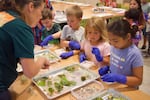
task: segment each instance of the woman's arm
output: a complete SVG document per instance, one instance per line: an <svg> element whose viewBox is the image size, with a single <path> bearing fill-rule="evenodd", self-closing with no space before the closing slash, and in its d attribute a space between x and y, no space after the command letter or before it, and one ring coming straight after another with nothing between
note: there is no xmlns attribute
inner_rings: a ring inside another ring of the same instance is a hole
<svg viewBox="0 0 150 100"><path fill-rule="evenodd" d="M33 58L20 58L20 62L22 66L23 70L23 72L27 77L31 78L35 76L40 70L42 68L48 68L50 64L47 58L43 57L39 57L41 58L38 58L35 62Z"/></svg>
<svg viewBox="0 0 150 100"><path fill-rule="evenodd" d="M54 39L56 39L60 38L61 34L61 31L59 31L57 32L52 35Z"/></svg>

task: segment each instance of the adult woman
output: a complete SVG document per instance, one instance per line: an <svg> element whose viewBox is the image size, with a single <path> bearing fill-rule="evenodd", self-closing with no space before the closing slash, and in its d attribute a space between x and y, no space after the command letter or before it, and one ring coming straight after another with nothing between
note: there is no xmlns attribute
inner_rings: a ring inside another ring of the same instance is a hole
<svg viewBox="0 0 150 100"><path fill-rule="evenodd" d="M16 72L17 63L20 62L22 66L23 70L23 72L27 77L31 78L37 74L41 68L45 68L49 66L49 61L45 58L42 57L34 61L34 55L33 50L34 46L34 42L33 34L31 28L32 27L36 26L36 25L39 21L41 17L41 11L43 10L44 6L44 0L1 0L0 3L0 19L4 19L0 22L0 69L0 100L9 100L11 99L10 94L8 90L9 87L17 77L17 70Z"/></svg>

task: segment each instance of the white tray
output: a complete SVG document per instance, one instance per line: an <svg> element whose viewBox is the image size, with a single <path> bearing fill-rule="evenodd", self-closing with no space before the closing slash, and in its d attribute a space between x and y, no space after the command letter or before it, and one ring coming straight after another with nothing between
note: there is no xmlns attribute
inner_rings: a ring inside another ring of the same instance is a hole
<svg viewBox="0 0 150 100"><path fill-rule="evenodd" d="M56 54L53 52L47 49L45 49L43 50L37 51L35 54L35 61L38 57L42 56L47 57L51 64L52 63L60 61L61 58Z"/></svg>

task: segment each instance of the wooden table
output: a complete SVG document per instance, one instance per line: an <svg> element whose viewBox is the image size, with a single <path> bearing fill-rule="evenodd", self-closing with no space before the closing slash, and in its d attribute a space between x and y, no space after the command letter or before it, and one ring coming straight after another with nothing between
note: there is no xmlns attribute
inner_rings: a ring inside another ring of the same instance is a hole
<svg viewBox="0 0 150 100"><path fill-rule="evenodd" d="M123 13L119 13L115 11L114 11L111 9L104 9L104 12L94 13L94 11L92 10L94 7L90 5L80 5L82 4L79 5L83 11L83 19L88 19L92 17L93 16L95 16L105 18L109 18L122 16L125 14ZM54 1L50 2L52 3L54 10L54 12L59 11L65 11L65 9L71 6L76 5L76 2L75 4L62 1ZM64 22L63 20L62 22Z"/></svg>
<svg viewBox="0 0 150 100"><path fill-rule="evenodd" d="M32 83L31 79L26 78L21 72L18 77L15 82L14 82L10 88L14 100L47 100L46 96ZM119 83L113 84L107 84L103 82L99 79L97 80L99 81L103 84L105 89L112 88L113 88L118 91L129 97L132 100L150 100L150 95L146 94L139 90L135 90L134 88L128 87L126 85L118 84ZM63 60L62 60L58 63L53 64L50 66L50 70L52 68L57 68L57 67L70 65L72 63L79 62L78 59L78 55L74 55L76 56L73 56L67 59ZM77 100L70 94L72 93L68 93L66 94L65 94L53 100ZM98 68L93 66L92 71L96 72L97 73ZM45 71L41 70L42 73Z"/></svg>

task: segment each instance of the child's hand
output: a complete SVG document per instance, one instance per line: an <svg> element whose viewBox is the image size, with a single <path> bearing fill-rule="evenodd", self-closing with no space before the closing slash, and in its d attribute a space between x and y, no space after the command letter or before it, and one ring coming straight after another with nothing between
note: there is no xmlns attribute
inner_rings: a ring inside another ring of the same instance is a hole
<svg viewBox="0 0 150 100"><path fill-rule="evenodd" d="M76 41L70 41L69 43L69 47L73 50L80 50L80 44Z"/></svg>
<svg viewBox="0 0 150 100"><path fill-rule="evenodd" d="M98 48L94 47L92 48L92 52L95 56L98 62L99 60L99 62L103 61L103 57L102 57L100 52Z"/></svg>
<svg viewBox="0 0 150 100"><path fill-rule="evenodd" d="M40 46L44 46L48 45L48 42L54 39L52 35L50 35L46 37L42 42L41 44L40 42Z"/></svg>
<svg viewBox="0 0 150 100"><path fill-rule="evenodd" d="M79 57L80 57L80 63L87 59L85 53L81 53Z"/></svg>
<svg viewBox="0 0 150 100"><path fill-rule="evenodd" d="M118 82L124 84L126 84L127 80L126 76L118 74L113 73L109 73L104 75L100 78L104 81L109 82Z"/></svg>
<svg viewBox="0 0 150 100"><path fill-rule="evenodd" d="M74 52L73 54L73 51L71 51L63 53L59 56L63 59L65 59L71 56L73 56Z"/></svg>
<svg viewBox="0 0 150 100"><path fill-rule="evenodd" d="M101 68L98 70L98 71L101 76L102 76L108 73L109 69L109 66L105 66Z"/></svg>

